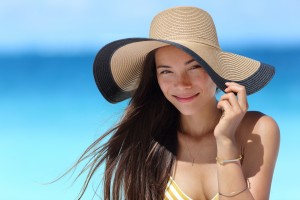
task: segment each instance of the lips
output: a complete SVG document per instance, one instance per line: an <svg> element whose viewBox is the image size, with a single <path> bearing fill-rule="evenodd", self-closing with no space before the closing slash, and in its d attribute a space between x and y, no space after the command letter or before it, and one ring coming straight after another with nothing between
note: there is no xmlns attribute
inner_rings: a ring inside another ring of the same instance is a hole
<svg viewBox="0 0 300 200"><path fill-rule="evenodd" d="M182 103L186 103L190 102L194 99L200 94L198 92L197 94L191 95L179 96L173 95L176 99L178 101Z"/></svg>

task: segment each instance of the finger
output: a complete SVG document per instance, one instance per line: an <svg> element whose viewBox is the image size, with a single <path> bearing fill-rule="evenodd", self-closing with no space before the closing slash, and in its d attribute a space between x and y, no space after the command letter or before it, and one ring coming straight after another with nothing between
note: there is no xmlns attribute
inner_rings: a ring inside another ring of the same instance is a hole
<svg viewBox="0 0 300 200"><path fill-rule="evenodd" d="M245 87L236 83L230 83L232 84L228 84L228 86L225 91L226 92L232 92L236 94L237 96L237 100L240 106L240 107L243 111L247 111L248 107L248 103L247 98L246 91Z"/></svg>
<svg viewBox="0 0 300 200"><path fill-rule="evenodd" d="M237 83L233 82L228 82L224 84L228 87L225 90L225 92L233 92L237 94L237 99L241 107L245 112L248 108L247 96L245 87Z"/></svg>
<svg viewBox="0 0 300 200"><path fill-rule="evenodd" d="M241 108L236 96L235 95L234 93L230 92L231 93L227 93L221 96L220 100L224 100L228 101L230 105L231 105L233 110L241 110Z"/></svg>
<svg viewBox="0 0 300 200"><path fill-rule="evenodd" d="M230 111L232 110L232 108L228 101L226 100L222 100L218 102L217 107L217 108L222 110L222 118L225 114L226 112L227 114L231 112Z"/></svg>

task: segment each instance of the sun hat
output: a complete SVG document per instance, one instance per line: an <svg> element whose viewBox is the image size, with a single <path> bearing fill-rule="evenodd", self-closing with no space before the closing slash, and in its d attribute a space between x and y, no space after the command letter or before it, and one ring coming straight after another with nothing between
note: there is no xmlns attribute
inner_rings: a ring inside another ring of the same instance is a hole
<svg viewBox="0 0 300 200"><path fill-rule="evenodd" d="M178 7L170 8L159 13L154 17L151 23L149 38L128 38L115 41L104 46L97 54L94 61L93 68L94 77L98 88L106 100L112 103L116 103L131 97L138 85L145 57L152 50L168 45L172 45L186 52L202 66L210 76L217 86L219 88L224 91L226 87L224 82L233 81L245 86L248 95L255 93L266 85L272 78L275 72L274 67L252 59L236 54L225 52L220 48L214 23L211 16L204 10L194 7L188 7Z"/></svg>

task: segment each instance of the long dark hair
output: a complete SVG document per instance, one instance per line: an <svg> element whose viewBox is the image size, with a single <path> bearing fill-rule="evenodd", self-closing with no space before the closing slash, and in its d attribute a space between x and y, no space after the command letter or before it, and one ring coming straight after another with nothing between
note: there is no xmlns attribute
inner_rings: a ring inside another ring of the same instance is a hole
<svg viewBox="0 0 300 200"><path fill-rule="evenodd" d="M126 199L131 200L139 199L156 200L164 198L164 193L175 159L177 147L177 135L179 116L178 110L165 98L158 85L156 74L155 59L155 51L151 51L146 57L139 85L133 94L128 106L123 116L120 121L115 127L108 131L88 147L75 165L75 167L84 160L89 159L85 166L79 175L88 170L88 174L78 198L82 197L93 176L100 166L105 162L104 187L104 200L112 200ZM101 141L110 134L111 136L107 143L100 145Z"/></svg>

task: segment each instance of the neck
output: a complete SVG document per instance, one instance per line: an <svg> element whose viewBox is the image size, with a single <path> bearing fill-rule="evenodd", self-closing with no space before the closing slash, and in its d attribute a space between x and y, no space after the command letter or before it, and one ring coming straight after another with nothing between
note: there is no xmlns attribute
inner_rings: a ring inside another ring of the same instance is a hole
<svg viewBox="0 0 300 200"><path fill-rule="evenodd" d="M191 137L195 139L199 138L200 139L204 136L208 134L213 133L214 129L218 122L221 116L221 112L217 107L217 100L215 99L202 108L204 109L200 112L196 113L193 115L181 115L180 118L180 132L181 132L189 137Z"/></svg>

